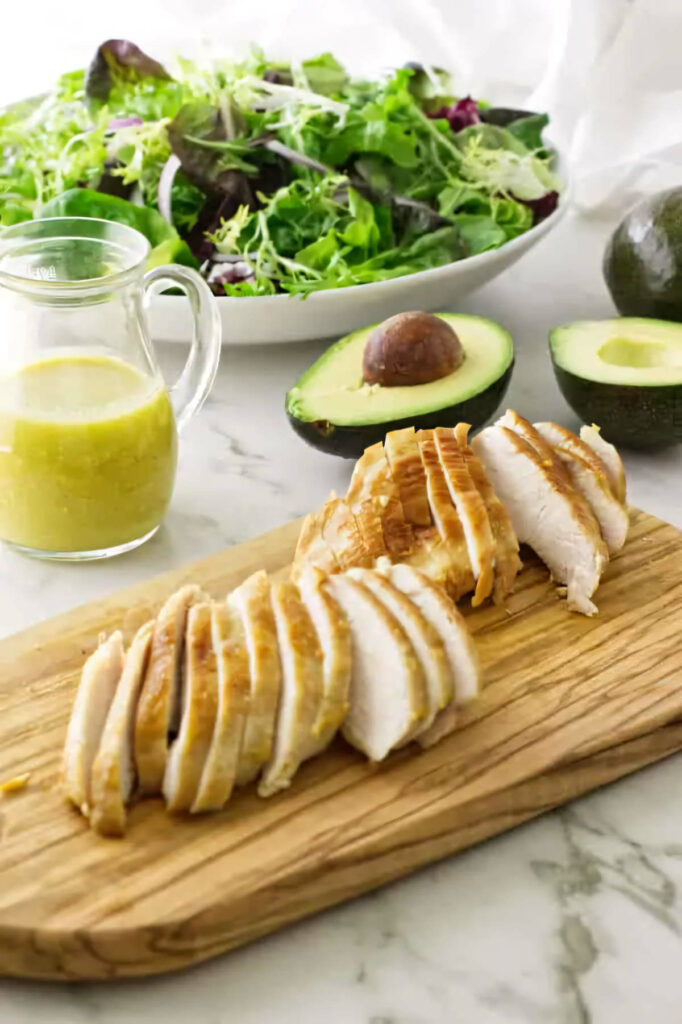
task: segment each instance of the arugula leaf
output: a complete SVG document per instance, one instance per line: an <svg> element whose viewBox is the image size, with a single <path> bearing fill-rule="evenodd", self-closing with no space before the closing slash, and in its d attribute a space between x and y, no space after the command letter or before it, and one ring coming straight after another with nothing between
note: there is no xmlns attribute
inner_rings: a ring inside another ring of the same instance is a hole
<svg viewBox="0 0 682 1024"><path fill-rule="evenodd" d="M334 95L340 93L348 81L348 76L342 65L334 58L332 54L327 52L316 57L303 61L301 65L302 70L309 87L313 91L325 95Z"/></svg>
<svg viewBox="0 0 682 1024"><path fill-rule="evenodd" d="M529 150L542 150L543 146L542 133L544 129L549 124L549 117L545 114L532 114L512 121L508 126L509 132L522 142Z"/></svg>

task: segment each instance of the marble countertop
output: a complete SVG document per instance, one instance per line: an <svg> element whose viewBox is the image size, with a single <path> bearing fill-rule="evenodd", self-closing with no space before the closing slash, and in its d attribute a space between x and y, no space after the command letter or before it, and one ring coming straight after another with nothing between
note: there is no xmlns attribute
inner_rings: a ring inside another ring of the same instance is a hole
<svg viewBox="0 0 682 1024"><path fill-rule="evenodd" d="M305 1024L323 1019L329 1024L628 1024L643 1021L678 1024L682 1018L682 821L682 759L675 758L380 891L184 974L134 982L67 987L0 981L0 1021L5 1024L179 1023L194 1020L207 1024ZM183 435L177 489L166 525L145 548L108 563L62 566L32 562L0 549L0 633L10 633L80 603L256 535L318 505L332 488L344 490L352 466L309 449L289 430L283 410L283 394L322 347L309 344L225 351L216 386L205 408ZM610 225L571 217L514 268L459 307L498 319L514 333L518 361L507 402L532 419L553 418L575 427L575 420L557 391L546 351L547 328L572 319L609 316L613 311L601 281L600 257ZM682 527L682 448L655 454L626 456L631 502ZM169 381L180 371L183 347L159 346Z"/></svg>

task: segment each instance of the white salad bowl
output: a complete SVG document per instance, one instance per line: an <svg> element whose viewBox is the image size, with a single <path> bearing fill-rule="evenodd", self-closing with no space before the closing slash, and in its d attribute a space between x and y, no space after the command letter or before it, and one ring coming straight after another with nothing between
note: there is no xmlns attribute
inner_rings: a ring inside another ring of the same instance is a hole
<svg viewBox="0 0 682 1024"><path fill-rule="evenodd" d="M570 189L565 160L558 159L556 167L563 185L558 207L551 215L524 234L496 249L435 268L384 281L315 292L304 298L284 294L259 297L221 297L217 300L220 311L223 345L250 345L295 342L338 338L354 330L380 321L391 315L413 309L425 310L448 309L470 292L488 282L515 263L533 246L556 226L570 203ZM160 340L188 342L191 336L192 322L191 310L185 298L178 295L160 295L151 303L150 324L152 336Z"/></svg>

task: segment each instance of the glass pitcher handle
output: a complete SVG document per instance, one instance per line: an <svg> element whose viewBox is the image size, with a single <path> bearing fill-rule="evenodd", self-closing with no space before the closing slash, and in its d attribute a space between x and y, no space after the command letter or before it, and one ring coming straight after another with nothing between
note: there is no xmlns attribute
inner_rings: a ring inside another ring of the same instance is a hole
<svg viewBox="0 0 682 1024"><path fill-rule="evenodd" d="M193 335L189 354L183 370L178 380L169 390L179 432L202 406L215 379L221 354L221 321L216 301L207 284L195 270L179 265L166 265L152 269L144 275L143 284L146 307L153 295L168 287L170 283L181 288L189 301L193 316Z"/></svg>

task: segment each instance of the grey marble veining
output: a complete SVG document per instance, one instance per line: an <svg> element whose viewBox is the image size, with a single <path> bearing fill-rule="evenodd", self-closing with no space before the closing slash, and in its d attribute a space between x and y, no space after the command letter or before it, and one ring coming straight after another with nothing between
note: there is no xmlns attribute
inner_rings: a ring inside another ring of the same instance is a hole
<svg viewBox="0 0 682 1024"><path fill-rule="evenodd" d="M0 981L0 1024L111 1024L183 1024L191 1019L207 1024L309 1024L490 1024L681 1024L682 1014L682 758L676 757L403 881L194 970L169 977L115 984L68 987ZM74 567L33 563L0 551L0 631L6 634L67 608L255 535L317 506L331 489L344 490L352 465L308 449L289 429L283 409L284 393L321 347L294 345L247 351L226 349L212 399L183 435L176 495L165 527L144 549L112 562ZM611 225L569 220L503 278L470 297L464 308L500 319L512 332L517 342L517 363L508 401L526 416L576 422L557 393L546 350L547 329L560 322L612 314L600 275L601 248ZM627 455L631 501L682 527L682 453L678 448L654 455ZM169 381L179 373L184 353L179 346L161 346L161 359Z"/></svg>

